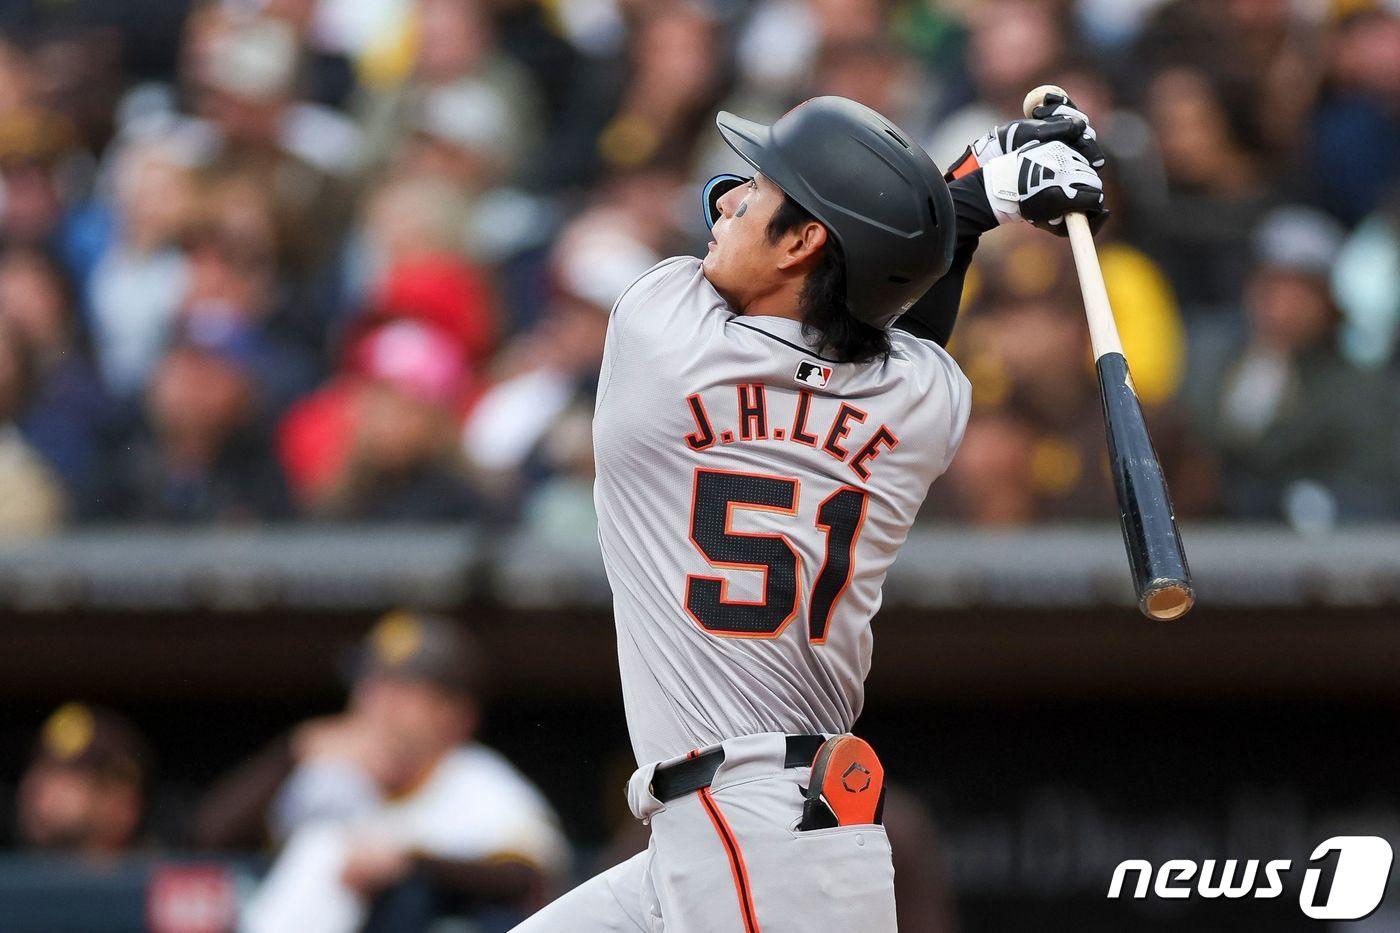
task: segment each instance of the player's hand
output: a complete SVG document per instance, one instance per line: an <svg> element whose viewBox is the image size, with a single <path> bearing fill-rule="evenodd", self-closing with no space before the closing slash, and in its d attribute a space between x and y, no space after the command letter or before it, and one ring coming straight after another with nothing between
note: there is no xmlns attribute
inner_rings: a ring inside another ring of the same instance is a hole
<svg viewBox="0 0 1400 933"><path fill-rule="evenodd" d="M300 763L315 761L336 761L354 766L364 771L375 784L382 787L390 781L395 768L392 743L386 742L383 736L361 717L340 715L313 720L299 726L292 734L292 750L294 758Z"/></svg>
<svg viewBox="0 0 1400 933"><path fill-rule="evenodd" d="M1097 173L1084 156L1063 142L1031 143L1011 153L997 157L983 168L983 179L989 203L1002 224L1021 219L1062 236L1068 235L1063 221L1065 213L1084 213L1095 233L1107 219L1102 182Z"/></svg>
<svg viewBox="0 0 1400 933"><path fill-rule="evenodd" d="M1019 122L1026 123L1043 122L1048 128L1039 128L1040 142L1060 141L1064 142L1084 157L1095 170L1102 169L1106 162L1105 154L1097 141L1097 134L1086 114L1075 107L1072 101L1057 94L1048 94L1041 105L1032 111L1032 119ZM1012 148L1019 149L1023 141L1029 141L1033 138L1030 130L1016 135L1017 145ZM1068 139L1051 132L1057 129L1061 132L1067 123L1075 129L1068 131Z"/></svg>
<svg viewBox="0 0 1400 933"><path fill-rule="evenodd" d="M969 146L948 172L948 178L955 178L979 167L984 167L997 157L1018 151L1028 145L1061 142L1073 148L1095 169L1102 168L1107 160L1097 141L1097 135L1086 114L1079 110L1066 98L1054 94L1046 96L1043 104L1032 111L1032 118L1018 120L997 126Z"/></svg>

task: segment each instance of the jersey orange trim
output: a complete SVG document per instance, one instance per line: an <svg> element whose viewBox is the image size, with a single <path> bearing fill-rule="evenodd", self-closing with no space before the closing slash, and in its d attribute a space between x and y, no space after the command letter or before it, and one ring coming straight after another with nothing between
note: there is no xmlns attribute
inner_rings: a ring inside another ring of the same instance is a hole
<svg viewBox="0 0 1400 933"><path fill-rule="evenodd" d="M759 933L759 929L750 886L742 854L729 826L708 788L701 788L697 794L719 837L727 854L744 924L744 933Z"/></svg>

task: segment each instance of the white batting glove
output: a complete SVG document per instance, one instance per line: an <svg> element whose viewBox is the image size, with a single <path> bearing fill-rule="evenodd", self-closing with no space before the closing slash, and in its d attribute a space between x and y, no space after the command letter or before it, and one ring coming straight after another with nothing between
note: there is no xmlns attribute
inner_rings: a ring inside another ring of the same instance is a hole
<svg viewBox="0 0 1400 933"><path fill-rule="evenodd" d="M1052 94L1047 96L1041 106L1032 111L1032 117L997 126L971 144L949 170L946 176L951 180L987 164L995 158L1015 152L1032 143L1063 142L1081 154L1093 168L1102 168L1107 159L1097 141L1097 135L1086 114L1075 108L1067 98Z"/></svg>
<svg viewBox="0 0 1400 933"><path fill-rule="evenodd" d="M999 222L1004 224L1022 220L1062 236L1068 235L1063 220L1065 213L1080 212L1087 216L1095 233L1107 218L1101 179L1085 157L1063 142L1032 142L1010 153L995 157L983 167L983 181L989 203Z"/></svg>

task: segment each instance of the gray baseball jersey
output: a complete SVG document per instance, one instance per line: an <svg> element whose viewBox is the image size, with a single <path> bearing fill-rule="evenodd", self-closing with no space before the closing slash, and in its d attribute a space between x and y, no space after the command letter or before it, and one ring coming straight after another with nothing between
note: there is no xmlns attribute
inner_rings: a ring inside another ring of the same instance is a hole
<svg viewBox="0 0 1400 933"><path fill-rule="evenodd" d="M861 710L872 645L871 619L880 606L882 582L933 480L945 470L961 439L969 412L970 386L951 356L935 344L895 330L889 358L861 364L831 362L813 352L798 321L735 314L703 276L699 259L684 256L659 263L630 286L611 311L594 424L599 539L613 595L624 700L632 742L639 764L665 759L733 737L765 732L834 733L849 731Z"/></svg>

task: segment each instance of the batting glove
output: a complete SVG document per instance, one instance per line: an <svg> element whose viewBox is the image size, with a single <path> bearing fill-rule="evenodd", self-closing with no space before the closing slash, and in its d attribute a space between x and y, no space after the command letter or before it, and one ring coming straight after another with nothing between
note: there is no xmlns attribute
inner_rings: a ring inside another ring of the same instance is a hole
<svg viewBox="0 0 1400 933"><path fill-rule="evenodd" d="M989 203L1001 224L1021 219L1062 236L1068 236L1062 219L1066 213L1077 212L1085 214L1093 231L1097 232L1107 218L1101 179L1085 157L1064 142L1029 143L1015 151L992 159L983 169L983 179Z"/></svg>
<svg viewBox="0 0 1400 933"><path fill-rule="evenodd" d="M1032 118L1015 121L995 127L988 133L971 144L949 170L946 177L950 181L987 164L993 159L1016 151L1032 143L1062 142L1077 150L1095 170L1104 166L1106 159L1087 116L1063 96L1052 94L1046 96L1042 105L1032 110Z"/></svg>

